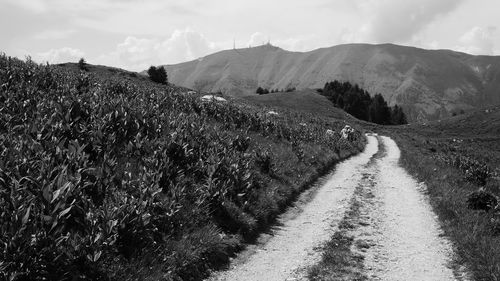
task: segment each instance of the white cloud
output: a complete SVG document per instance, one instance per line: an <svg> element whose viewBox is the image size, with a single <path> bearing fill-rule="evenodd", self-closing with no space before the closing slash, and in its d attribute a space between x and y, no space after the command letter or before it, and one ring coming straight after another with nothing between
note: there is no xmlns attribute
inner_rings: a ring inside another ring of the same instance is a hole
<svg viewBox="0 0 500 281"><path fill-rule="evenodd" d="M468 53L479 55L491 55L495 54L495 46L494 41L497 28L492 26L485 28L475 26L460 37L459 42L460 40L461 45L456 47L459 50Z"/></svg>
<svg viewBox="0 0 500 281"><path fill-rule="evenodd" d="M68 47L64 47L59 49L52 49L46 52L38 53L35 55L34 60L43 63L45 62L54 63L75 62L86 55L82 50Z"/></svg>
<svg viewBox="0 0 500 281"><path fill-rule="evenodd" d="M157 38L147 39L130 36L125 39L125 41L117 45L116 50L97 59L97 63L107 64L134 70L143 70L152 65L169 64L182 62L192 60L222 49L220 43L211 42L205 38L202 34L188 28L187 29L174 31L170 37L164 40Z"/></svg>
<svg viewBox="0 0 500 281"><path fill-rule="evenodd" d="M269 38L269 37L260 32L256 32L252 34L249 41L248 40L248 45L253 47L262 45L268 42Z"/></svg>
<svg viewBox="0 0 500 281"><path fill-rule="evenodd" d="M100 56L93 60L89 60L89 62L119 67L132 70L139 71L146 69L151 65L171 64L183 62L196 59L224 49L231 49L233 44L232 40L222 41L212 41L208 39L202 34L190 28L185 28L187 29L174 31L170 37L163 40L159 38L138 38L133 36L129 36L122 42L117 45L114 51ZM301 37L271 40L272 44L288 50L299 51L306 51L311 50L317 36L313 35L305 37ZM249 40L245 40L243 44L236 42L236 47L239 48L251 46L254 47L267 43L271 37L261 32L255 32L250 36Z"/></svg>
<svg viewBox="0 0 500 281"><path fill-rule="evenodd" d="M369 21L365 24L365 30L359 31L366 36L366 40L381 43L405 43L409 42L423 29L440 17L454 10L463 0L425 0L413 1L391 0L357 0L358 5Z"/></svg>

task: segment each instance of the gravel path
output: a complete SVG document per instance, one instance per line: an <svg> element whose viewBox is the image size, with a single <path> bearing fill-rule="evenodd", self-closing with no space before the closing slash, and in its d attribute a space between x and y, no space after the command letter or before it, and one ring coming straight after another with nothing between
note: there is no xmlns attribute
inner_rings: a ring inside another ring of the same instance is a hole
<svg viewBox="0 0 500 281"><path fill-rule="evenodd" d="M364 205L364 212L368 219L368 223L364 223L356 230L357 234L358 245L372 245L363 249L365 259L364 266L369 280L378 280L391 281L404 280L408 281L415 280L437 281L456 280L467 280L466 275L452 269L453 248L450 242L444 237L439 225L437 218L432 209L425 194L426 186L415 181L398 163L400 156L400 150L394 141L387 137L380 137L384 150L382 154L374 163L375 172L372 176L372 183L364 186L365 191L369 191L367 200Z"/></svg>
<svg viewBox="0 0 500 281"><path fill-rule="evenodd" d="M301 207L300 213L293 208L281 220L280 227L275 230L272 236L268 235L266 241L250 247L231 263L231 267L226 271L214 273L208 280L242 281L247 280L307 280L307 269L321 259L321 247L337 230L352 200L360 192L353 192L361 187L367 191L359 194L370 194L369 198L361 199L365 202L362 226L353 231L357 240L362 241L363 249L352 249L360 252L365 258L363 269L369 280L457 280L457 274L449 266L452 249L450 244L441 234L437 220L422 192L422 188L398 163L400 152L396 144L390 138L367 135L368 143L364 152L338 164L335 170L324 184L320 186L309 201Z"/></svg>

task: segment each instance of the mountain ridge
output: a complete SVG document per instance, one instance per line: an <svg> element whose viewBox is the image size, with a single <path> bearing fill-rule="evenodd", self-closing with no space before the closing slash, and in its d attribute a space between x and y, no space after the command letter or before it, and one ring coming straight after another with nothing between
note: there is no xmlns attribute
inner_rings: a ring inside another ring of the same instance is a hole
<svg viewBox="0 0 500 281"><path fill-rule="evenodd" d="M336 80L354 82L372 94L381 93L390 105L398 104L402 106L411 121L420 121L440 119L451 115L500 102L500 56L477 56L450 50L428 50L415 47L390 44L346 44L317 49L307 52L295 52L289 51L267 44L258 47L224 50L192 61L165 66L171 83L203 91L221 91L232 96L246 96L255 94L255 89L259 86L270 89L285 89L292 86L298 89L322 88L326 82Z"/></svg>

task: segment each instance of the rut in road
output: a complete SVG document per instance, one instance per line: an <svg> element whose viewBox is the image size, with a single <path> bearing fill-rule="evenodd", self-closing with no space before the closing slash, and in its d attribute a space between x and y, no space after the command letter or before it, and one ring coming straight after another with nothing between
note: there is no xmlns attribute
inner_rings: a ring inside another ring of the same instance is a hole
<svg viewBox="0 0 500 281"><path fill-rule="evenodd" d="M327 180L315 193L310 201L302 207L302 211L293 218L281 220L281 225L267 241L248 250L235 259L228 270L215 273L208 280L229 280L233 281L256 280L307 280L307 269L321 260L321 247L338 229L353 199L360 194L357 190L366 189L371 195L369 200L365 200L363 230L355 233L361 239L368 242L371 247L364 247L360 252L366 259L362 269L371 280L456 280L457 273L449 267L453 252L449 243L441 235L438 223L418 184L398 164L400 152L396 144L390 138L367 135L368 144L362 153L338 164L334 172L329 175ZM290 217L285 214L284 218Z"/></svg>

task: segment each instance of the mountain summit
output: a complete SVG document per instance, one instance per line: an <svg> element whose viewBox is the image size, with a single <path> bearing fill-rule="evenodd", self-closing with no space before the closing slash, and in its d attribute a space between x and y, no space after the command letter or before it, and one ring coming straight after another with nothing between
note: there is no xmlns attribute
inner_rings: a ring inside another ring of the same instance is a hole
<svg viewBox="0 0 500 281"><path fill-rule="evenodd" d="M298 89L313 88L322 88L326 82L334 80L348 81L368 90L372 94L381 93L390 104L399 104L403 107L411 121L438 119L475 108L500 102L500 56L476 56L448 50L428 50L390 44L377 45L361 44L349 44L319 49L308 52L291 52L268 44L251 48L226 50L189 62L165 66L171 83L205 91L221 91L234 96L253 95L258 86L270 89L284 89L294 87Z"/></svg>

